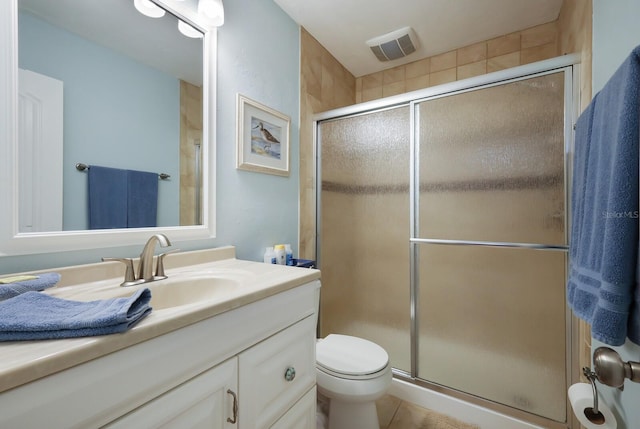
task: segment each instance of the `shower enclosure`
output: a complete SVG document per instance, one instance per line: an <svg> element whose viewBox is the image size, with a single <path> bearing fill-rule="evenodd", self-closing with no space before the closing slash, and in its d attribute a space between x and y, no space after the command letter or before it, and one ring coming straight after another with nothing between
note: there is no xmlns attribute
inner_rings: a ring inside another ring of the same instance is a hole
<svg viewBox="0 0 640 429"><path fill-rule="evenodd" d="M567 427L566 391L571 380L571 318L565 306L568 170L574 107L574 68L567 57L322 114L316 119L316 145L318 153L318 259L323 275L319 334L340 333L371 339L389 352L395 376L553 427Z"/></svg>

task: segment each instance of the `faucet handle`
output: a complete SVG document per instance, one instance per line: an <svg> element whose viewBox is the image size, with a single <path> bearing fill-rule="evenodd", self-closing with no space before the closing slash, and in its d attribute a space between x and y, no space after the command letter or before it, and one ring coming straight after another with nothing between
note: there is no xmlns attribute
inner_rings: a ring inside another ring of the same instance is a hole
<svg viewBox="0 0 640 429"><path fill-rule="evenodd" d="M116 261L124 263L126 268L125 273L124 281L120 286L130 286L136 284L136 280L134 272L133 260L129 258L121 258L107 257L103 257L102 260L103 262Z"/></svg>
<svg viewBox="0 0 640 429"><path fill-rule="evenodd" d="M157 263L156 267L155 278L166 278L166 276L164 270L164 257L169 254L178 252L181 250L179 249L174 249L169 251L168 251L161 254L157 256Z"/></svg>

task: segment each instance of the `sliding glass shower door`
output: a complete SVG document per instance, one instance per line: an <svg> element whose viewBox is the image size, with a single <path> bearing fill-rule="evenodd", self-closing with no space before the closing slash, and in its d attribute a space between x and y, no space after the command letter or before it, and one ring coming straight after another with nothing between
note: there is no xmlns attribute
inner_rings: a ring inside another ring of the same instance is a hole
<svg viewBox="0 0 640 429"><path fill-rule="evenodd" d="M565 397L566 393L565 252L557 250L566 246L565 215L564 73L559 72L480 89L474 89L422 101L415 104L417 165L416 229L414 237L418 291L418 377L425 380L559 421L566 419Z"/></svg>
<svg viewBox="0 0 640 429"><path fill-rule="evenodd" d="M322 122L318 128L321 174L320 234L319 259L322 271L322 281L320 329L322 337L333 332L363 337L378 343L389 352L392 364L396 368L410 372L410 290L409 245L407 241L410 232L409 219L410 145L409 106L405 105L361 115Z"/></svg>
<svg viewBox="0 0 640 429"><path fill-rule="evenodd" d="M396 374L422 385L428 385L468 399L478 398L483 405L520 415L541 416L551 427L567 420L566 396L570 355L568 334L570 317L565 312L567 160L572 100L572 67L567 67L472 86L454 85L454 89L428 92L403 104L341 114L317 122L318 171L318 257L322 275L320 336L337 333L359 336L377 342L388 351Z"/></svg>

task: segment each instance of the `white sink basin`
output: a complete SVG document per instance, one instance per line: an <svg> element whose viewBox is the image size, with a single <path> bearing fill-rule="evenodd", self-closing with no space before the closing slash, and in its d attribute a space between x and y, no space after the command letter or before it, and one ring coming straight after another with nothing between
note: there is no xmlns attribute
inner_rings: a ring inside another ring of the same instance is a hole
<svg viewBox="0 0 640 429"><path fill-rule="evenodd" d="M205 277L191 277L163 280L149 283L145 285L151 292L151 307L155 310L163 309L192 304L215 299L223 299L239 287L240 283L234 279L222 277L209 276Z"/></svg>

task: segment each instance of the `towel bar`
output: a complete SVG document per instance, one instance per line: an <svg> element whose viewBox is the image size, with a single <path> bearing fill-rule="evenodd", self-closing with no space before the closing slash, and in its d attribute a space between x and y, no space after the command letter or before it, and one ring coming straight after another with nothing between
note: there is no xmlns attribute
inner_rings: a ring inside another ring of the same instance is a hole
<svg viewBox="0 0 640 429"><path fill-rule="evenodd" d="M87 164L81 163L77 163L75 166L78 171L84 171L89 169L90 168ZM170 178L171 177L169 174L163 173L159 173L158 175L160 179L165 180Z"/></svg>

